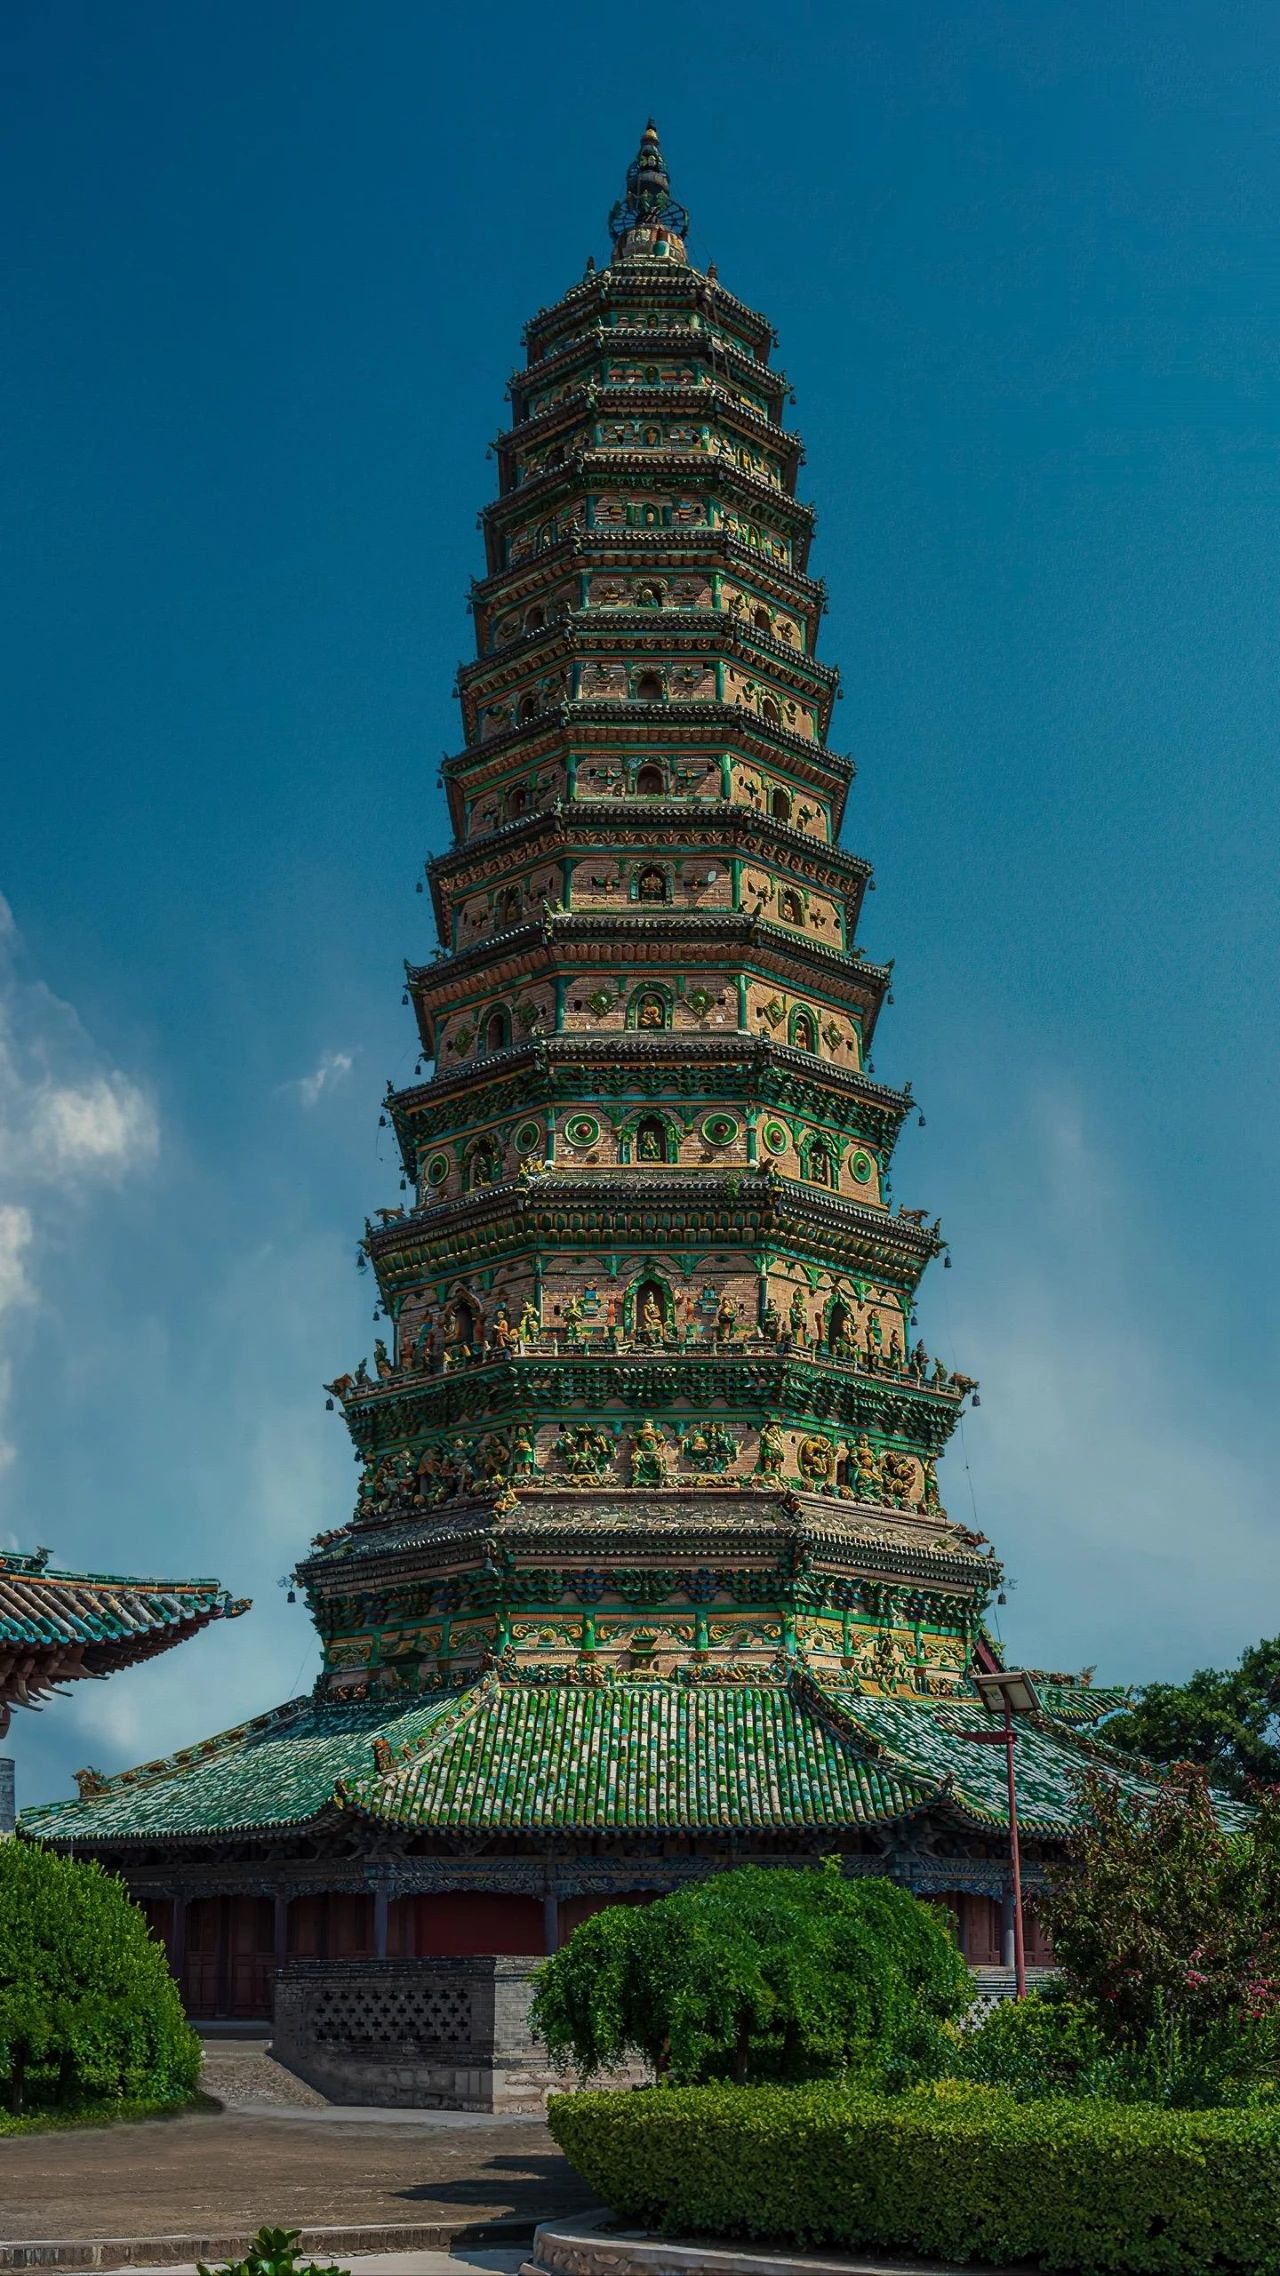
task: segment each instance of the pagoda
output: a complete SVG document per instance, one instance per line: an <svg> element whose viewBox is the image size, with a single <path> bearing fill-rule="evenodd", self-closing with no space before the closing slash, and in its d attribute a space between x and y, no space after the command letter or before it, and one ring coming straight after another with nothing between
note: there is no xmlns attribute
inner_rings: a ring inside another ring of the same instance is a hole
<svg viewBox="0 0 1280 2276"><path fill-rule="evenodd" d="M892 1206L889 1171L912 1096L875 1078L869 1055L893 971L860 943L869 862L838 843L854 768L828 741L838 676L817 654L825 591L809 572L814 510L796 494L802 454L769 322L688 259L688 228L650 124L609 223L613 254L528 324L471 601L476 654L459 672L463 743L443 766L453 841L426 866L440 945L405 975L422 1054L417 1081L386 1096L405 1198L365 1227L383 1330L372 1357L331 1383L362 1468L351 1522L316 1539L297 1571L324 1648L315 1695L23 1818L24 1832L110 1861L155 1908L195 2006L263 2004L272 1963L289 1954L542 1952L600 1903L655 1894L731 1861L842 1855L848 1872L892 1873L952 1906L972 1960L999 1962L1008 1921L1004 1765L963 1736L984 1717L971 1680L1001 1572L990 1546L943 1507L937 1463L976 1383L929 1358L916 1323L921 1276L946 1245L925 1209ZM1053 1678L1019 1749L1029 1879L1070 1828L1082 1738L1113 1698Z"/></svg>

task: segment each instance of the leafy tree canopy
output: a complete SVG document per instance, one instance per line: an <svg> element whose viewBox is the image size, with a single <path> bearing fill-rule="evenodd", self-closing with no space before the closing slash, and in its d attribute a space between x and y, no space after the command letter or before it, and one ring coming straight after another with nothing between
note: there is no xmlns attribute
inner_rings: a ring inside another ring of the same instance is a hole
<svg viewBox="0 0 1280 2276"><path fill-rule="evenodd" d="M1093 1770L1080 1781L1081 1825L1069 1847L1068 1863L1038 1907L1053 1935L1055 1956L1070 1991L1089 2003L1113 2037L1131 2039L1174 2025L1196 2034L1241 2022L1268 2027L1280 2036L1280 1788L1259 1789L1254 1813L1243 1831L1224 1831L1203 1771L1185 1763L1147 1800L1125 1794L1115 1779Z"/></svg>
<svg viewBox="0 0 1280 2276"><path fill-rule="evenodd" d="M589 2076L639 2057L672 2082L790 2080L847 2075L900 2079L940 2066L942 2020L960 2014L973 1999L969 1974L936 1912L887 1879L844 1879L837 1859L813 1871L752 1866L724 1872L645 1907L613 1906L590 1918L540 1972L532 2023L554 2057Z"/></svg>
<svg viewBox="0 0 1280 2276"><path fill-rule="evenodd" d="M1236 1667L1226 1670L1200 1669L1185 1684L1153 1683L1138 1692L1131 1706L1105 1724L1106 1741L1162 1765L1186 1761L1198 1764L1216 1785L1239 1797L1253 1781L1280 1784L1280 1637L1260 1642L1245 1651Z"/></svg>

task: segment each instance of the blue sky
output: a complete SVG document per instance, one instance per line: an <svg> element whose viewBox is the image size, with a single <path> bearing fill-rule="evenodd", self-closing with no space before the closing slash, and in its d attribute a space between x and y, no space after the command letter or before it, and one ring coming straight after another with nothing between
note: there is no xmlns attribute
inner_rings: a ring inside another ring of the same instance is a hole
<svg viewBox="0 0 1280 2276"><path fill-rule="evenodd" d="M314 1532L348 1514L355 1470L319 1384L370 1346L372 1300L353 1263L363 1213L396 1195L377 1099L414 1058L399 963L431 946L414 877L445 831L435 767L459 737L450 684L470 635L464 600L522 321L581 274L650 110L694 223L693 253L779 326L831 602L824 649L845 673L835 739L859 760L845 839L878 867L865 942L898 965L876 1069L914 1082L929 1120L903 1144L896 1194L941 1211L957 1265L925 1290L924 1336L984 1384L946 1470L946 1500L996 1538L1017 1585L1003 1619L1012 1651L1136 1679L1227 1657L1276 1624L1276 991L1277 22L1265 5L738 5L728 14L371 4L10 0L0 176L9 223L0 409L10 540L4 551L0 993L0 1537L97 1569L217 1573L256 1610L172 1656L15 1724L24 1799L65 1791L73 1764L116 1768L292 1696L315 1672L307 1619L276 1584Z"/></svg>

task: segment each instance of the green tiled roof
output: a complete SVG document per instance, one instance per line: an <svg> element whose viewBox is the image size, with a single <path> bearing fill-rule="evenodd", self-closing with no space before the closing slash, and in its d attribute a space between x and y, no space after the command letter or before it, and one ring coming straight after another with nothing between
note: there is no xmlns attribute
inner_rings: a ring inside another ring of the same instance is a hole
<svg viewBox="0 0 1280 2276"><path fill-rule="evenodd" d="M104 1781L100 1790L77 1800L22 1811L21 1830L31 1837L60 1843L93 1844L153 1838L178 1840L204 1835L262 1831L309 1821L330 1805L338 1779L356 1777L373 1767L375 1739L397 1749L420 1739L456 1696L435 1694L399 1709L389 1704L319 1705L304 1698L175 1755Z"/></svg>
<svg viewBox="0 0 1280 2276"><path fill-rule="evenodd" d="M1055 1721L1073 1728L1092 1730L1110 1716L1129 1704L1132 1696L1130 1687L1056 1683L1036 1676L1036 1690L1045 1711Z"/></svg>
<svg viewBox="0 0 1280 2276"><path fill-rule="evenodd" d="M0 1650L138 1644L156 1632L202 1623L226 1608L225 1591L214 1579L179 1581L101 1574L86 1574L49 1567L40 1554L0 1553Z"/></svg>
<svg viewBox="0 0 1280 2276"><path fill-rule="evenodd" d="M827 1694L855 1737L863 1736L886 1767L929 1784L936 1792L946 1781L948 1806L980 1825L1008 1828L1006 1756L1002 1747L969 1741L964 1732L993 1733L992 1720L978 1702L895 1699L865 1696L856 1691L832 1688ZM1075 1782L1095 1757L1064 1728L1053 1729L1046 1719L1018 1719L1015 1757L1019 1824L1026 1832L1053 1838L1067 1834L1078 1820ZM1133 1795L1151 1793L1153 1784L1136 1770L1129 1774L1110 1756L1104 1766Z"/></svg>
<svg viewBox="0 0 1280 2276"><path fill-rule="evenodd" d="M381 1823L453 1830L517 1831L839 1827L903 1817L927 1803L937 1780L879 1764L845 1741L784 1684L690 1684L650 1679L601 1685L543 1685L485 1679L428 1735L423 1750L404 1766L350 1783L344 1799Z"/></svg>
<svg viewBox="0 0 1280 2276"><path fill-rule="evenodd" d="M796 1672L787 1680L696 1683L654 1678L549 1683L491 1674L463 1691L422 1695L413 1704L295 1702L197 1747L94 1785L89 1777L80 1800L23 1812L22 1831L35 1838L87 1846L263 1832L305 1824L340 1806L373 1822L431 1832L500 1834L839 1829L898 1820L934 1806L991 1832L1007 1826L1005 1759L1000 1747L970 1744L963 1733L993 1728L977 1701L877 1698ZM1059 1839L1076 1821L1075 1782L1095 1754L1088 1740L1043 1717L1019 1725L1017 1759L1020 1816L1028 1834ZM1134 1793L1151 1790L1148 1780L1107 1760Z"/></svg>

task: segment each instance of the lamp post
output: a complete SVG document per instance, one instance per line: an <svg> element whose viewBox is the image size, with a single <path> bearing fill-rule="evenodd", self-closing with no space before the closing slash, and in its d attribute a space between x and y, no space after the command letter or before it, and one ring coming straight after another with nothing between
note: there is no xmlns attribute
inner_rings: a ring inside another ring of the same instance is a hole
<svg viewBox="0 0 1280 2276"><path fill-rule="evenodd" d="M1000 1730L963 1732L958 1735L971 1743L1003 1745L1006 1751L1009 1827L1014 1925L1015 1993L1018 2000L1026 1996L1025 1950L1021 1882L1021 1864L1017 1814L1014 1715L1038 1712L1041 1704L1032 1677L1024 1670L1002 1670L993 1672L974 1672L973 1680L987 1714L1001 1721Z"/></svg>

